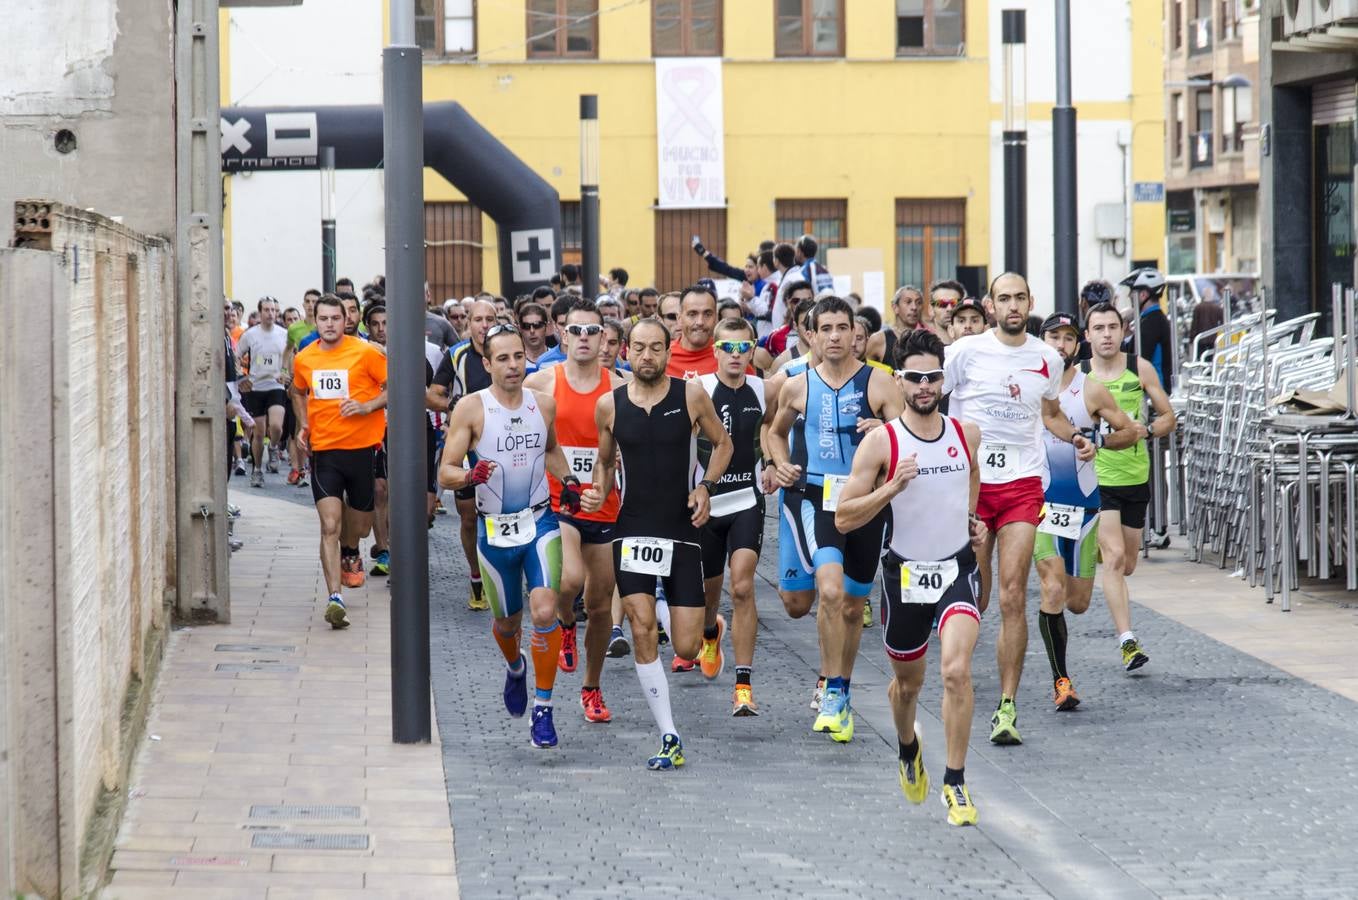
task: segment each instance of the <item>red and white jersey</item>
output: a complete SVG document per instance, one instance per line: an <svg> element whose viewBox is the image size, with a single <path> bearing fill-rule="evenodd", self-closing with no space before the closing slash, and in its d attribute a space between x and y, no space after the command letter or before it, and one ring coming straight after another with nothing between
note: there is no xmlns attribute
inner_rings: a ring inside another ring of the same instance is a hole
<svg viewBox="0 0 1358 900"><path fill-rule="evenodd" d="M886 423L890 447L890 462L887 479L894 477L900 460L915 453L919 473L889 504L892 523L889 548L905 561L939 561L951 559L970 542L968 518L972 461L960 421L942 416L943 431L930 441L912 433L899 417Z"/></svg>
<svg viewBox="0 0 1358 900"><path fill-rule="evenodd" d="M982 484L1002 484L1029 477L1045 478L1047 467L1046 453L1040 434L1043 427L1041 412L1043 399L1055 400L1059 395L1064 362L1057 350L1029 334L1022 346L1013 347L1000 342L992 330L981 334L961 338L946 349L944 393L951 393L950 412L964 421L975 424L981 429L981 447L978 453Z"/></svg>

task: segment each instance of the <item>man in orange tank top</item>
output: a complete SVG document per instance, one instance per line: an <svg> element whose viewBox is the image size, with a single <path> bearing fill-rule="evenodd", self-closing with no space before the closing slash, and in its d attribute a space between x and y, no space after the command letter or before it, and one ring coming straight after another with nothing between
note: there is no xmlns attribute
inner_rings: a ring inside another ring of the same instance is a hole
<svg viewBox="0 0 1358 900"><path fill-rule="evenodd" d="M578 657L573 600L583 587L586 613L585 662L581 702L587 721L602 723L612 720L599 687L612 624L611 609L615 584L611 541L619 503L617 491L611 492L598 512L569 513L560 509L561 482L549 475L553 506L557 510L562 536L562 569L558 609L563 628L560 668L568 673L577 669ZM556 433L572 473L587 485L592 479L599 448L595 409L598 398L619 385L617 376L601 367L599 350L604 337L602 316L591 301L581 300L568 310L562 341L566 362L536 372L525 381L525 387L554 396L557 408Z"/></svg>

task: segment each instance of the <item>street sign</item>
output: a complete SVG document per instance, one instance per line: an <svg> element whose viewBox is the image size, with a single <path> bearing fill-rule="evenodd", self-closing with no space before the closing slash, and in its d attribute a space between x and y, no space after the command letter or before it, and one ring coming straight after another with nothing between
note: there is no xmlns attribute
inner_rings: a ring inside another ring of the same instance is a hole
<svg viewBox="0 0 1358 900"><path fill-rule="evenodd" d="M1163 203L1165 198L1164 182L1135 182L1133 193L1134 203Z"/></svg>

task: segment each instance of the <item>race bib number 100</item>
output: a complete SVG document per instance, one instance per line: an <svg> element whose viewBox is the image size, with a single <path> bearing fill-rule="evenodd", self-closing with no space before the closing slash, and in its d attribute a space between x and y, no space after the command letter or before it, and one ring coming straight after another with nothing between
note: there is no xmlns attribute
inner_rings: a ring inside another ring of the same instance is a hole
<svg viewBox="0 0 1358 900"><path fill-rule="evenodd" d="M901 565L901 599L903 603L932 605L937 603L946 591L957 579L959 571L959 564L955 559L940 561L907 561Z"/></svg>
<svg viewBox="0 0 1358 900"><path fill-rule="evenodd" d="M316 399L325 400L341 400L349 398L349 370L318 370L313 373L312 382L312 394Z"/></svg>
<svg viewBox="0 0 1358 900"><path fill-rule="evenodd" d="M627 538L622 541L620 553L622 571L627 572L660 577L668 577L671 573L674 550L674 542L668 539L648 538Z"/></svg>

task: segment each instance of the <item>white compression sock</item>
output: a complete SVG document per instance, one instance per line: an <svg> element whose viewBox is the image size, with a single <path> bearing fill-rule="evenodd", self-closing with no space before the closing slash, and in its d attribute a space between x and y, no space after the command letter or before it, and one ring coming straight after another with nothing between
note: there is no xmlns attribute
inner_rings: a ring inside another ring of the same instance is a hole
<svg viewBox="0 0 1358 900"><path fill-rule="evenodd" d="M666 674L662 662L658 659L646 664L635 663L638 678L646 700L662 734L677 734L672 715Z"/></svg>
<svg viewBox="0 0 1358 900"><path fill-rule="evenodd" d="M669 605L666 601L657 599L655 606L655 612L657 621L667 634L671 634L671 618Z"/></svg>

